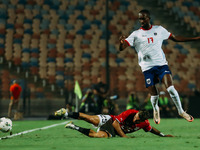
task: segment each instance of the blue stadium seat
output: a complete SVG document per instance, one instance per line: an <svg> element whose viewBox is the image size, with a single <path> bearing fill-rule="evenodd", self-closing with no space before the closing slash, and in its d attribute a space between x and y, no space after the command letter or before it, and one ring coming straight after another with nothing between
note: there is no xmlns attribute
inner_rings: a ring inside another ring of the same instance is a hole
<svg viewBox="0 0 200 150"><path fill-rule="evenodd" d="M74 25L70 24L66 24L66 23L65 21L65 26L66 30L68 30L69 31L74 29Z"/></svg>
<svg viewBox="0 0 200 150"><path fill-rule="evenodd" d="M7 25L6 23L6 29L14 29L14 24L12 24L8 23Z"/></svg>
<svg viewBox="0 0 200 150"><path fill-rule="evenodd" d="M77 19L82 20L84 21L86 18L84 15L80 14L78 17L77 15Z"/></svg>
<svg viewBox="0 0 200 150"><path fill-rule="evenodd" d="M118 65L122 62L124 62L124 59L122 58L116 58L115 61Z"/></svg>
<svg viewBox="0 0 200 150"><path fill-rule="evenodd" d="M83 30L87 30L90 29L90 25L88 24L84 24L82 27Z"/></svg>
<svg viewBox="0 0 200 150"><path fill-rule="evenodd" d="M92 21L92 24L95 24L99 26L102 24L100 20L96 20L96 19Z"/></svg>
<svg viewBox="0 0 200 150"><path fill-rule="evenodd" d="M0 38L4 39L5 38L5 34L0 34Z"/></svg>
<svg viewBox="0 0 200 150"><path fill-rule="evenodd" d="M1 0L2 3L8 5L10 1L11 0Z"/></svg>
<svg viewBox="0 0 200 150"><path fill-rule="evenodd" d="M68 5L68 9L66 10L74 11L75 10L75 6L73 5Z"/></svg>
<svg viewBox="0 0 200 150"><path fill-rule="evenodd" d="M87 53L83 53L82 56L82 58L86 58L91 59L91 54Z"/></svg>
<svg viewBox="0 0 200 150"><path fill-rule="evenodd" d="M44 0L44 3L42 4L50 5L48 6L52 5L52 1L50 0Z"/></svg>
<svg viewBox="0 0 200 150"><path fill-rule="evenodd" d="M91 6L94 6L96 2L96 0L88 0L88 3L87 4Z"/></svg>
<svg viewBox="0 0 200 150"><path fill-rule="evenodd" d="M41 10L41 6L40 6L36 4L33 6L33 9L39 10L40 11Z"/></svg>
<svg viewBox="0 0 200 150"><path fill-rule="evenodd" d="M6 19L7 15L6 9L2 8L0 10L0 18L2 18Z"/></svg>
<svg viewBox="0 0 200 150"><path fill-rule="evenodd" d="M58 29L53 29L52 28L51 33L55 35L59 35L59 33Z"/></svg>
<svg viewBox="0 0 200 150"><path fill-rule="evenodd" d="M64 71L56 71L56 75L60 75L64 76Z"/></svg>
<svg viewBox="0 0 200 150"><path fill-rule="evenodd" d="M192 6L192 3L188 1L183 1L182 4L183 6L187 6L188 8Z"/></svg>
<svg viewBox="0 0 200 150"><path fill-rule="evenodd" d="M0 18L0 24L6 24L6 19L4 18Z"/></svg>
<svg viewBox="0 0 200 150"><path fill-rule="evenodd" d="M19 4L21 4L25 5L26 4L26 0L19 0L18 3Z"/></svg>
<svg viewBox="0 0 200 150"><path fill-rule="evenodd" d="M32 29L25 29L24 32L24 34L33 34Z"/></svg>
<svg viewBox="0 0 200 150"><path fill-rule="evenodd" d="M61 20L60 18L58 23L62 25L65 25L66 24L66 20L62 19Z"/></svg>
<svg viewBox="0 0 200 150"><path fill-rule="evenodd" d="M22 44L22 39L14 39L13 42L15 44Z"/></svg>
<svg viewBox="0 0 200 150"><path fill-rule="evenodd" d="M74 10L70 9L68 9L65 11L65 15L70 15L74 14Z"/></svg>
<svg viewBox="0 0 200 150"><path fill-rule="evenodd" d="M74 45L65 43L64 45L64 49L69 49L74 47L72 46Z"/></svg>
<svg viewBox="0 0 200 150"><path fill-rule="evenodd" d="M9 8L15 9L17 7L15 5L9 4L8 7Z"/></svg>
<svg viewBox="0 0 200 150"><path fill-rule="evenodd" d="M1 43L0 44L0 48L5 48L5 45Z"/></svg>
<svg viewBox="0 0 200 150"><path fill-rule="evenodd" d="M33 53L40 53L39 48L32 48L31 51Z"/></svg>
<svg viewBox="0 0 200 150"><path fill-rule="evenodd" d="M117 50L116 50L115 46L110 44L109 47L109 52L115 54L117 54Z"/></svg>
<svg viewBox="0 0 200 150"><path fill-rule="evenodd" d="M56 80L56 85L61 88L65 88L64 87L65 83L64 85L64 80Z"/></svg>
<svg viewBox="0 0 200 150"><path fill-rule="evenodd" d="M57 5L50 5L50 8L56 10L60 9L59 8L59 6Z"/></svg>
<svg viewBox="0 0 200 150"><path fill-rule="evenodd" d="M73 62L73 59L71 58L65 58L64 61L64 63Z"/></svg>
<svg viewBox="0 0 200 150"><path fill-rule="evenodd" d="M56 62L56 58L49 58L51 57L47 58L47 62Z"/></svg>
<svg viewBox="0 0 200 150"><path fill-rule="evenodd" d="M31 19L29 19L25 18L24 21L24 23L31 24L33 23Z"/></svg>
<svg viewBox="0 0 200 150"><path fill-rule="evenodd" d="M38 15L34 16L34 19L37 19L42 20L42 15L40 14L36 14Z"/></svg>
<svg viewBox="0 0 200 150"><path fill-rule="evenodd" d="M56 44L50 43L48 43L47 46L50 50L51 49L56 48Z"/></svg>
<svg viewBox="0 0 200 150"><path fill-rule="evenodd" d="M30 66L38 67L39 65L38 59L36 58L30 58Z"/></svg>
<svg viewBox="0 0 200 150"><path fill-rule="evenodd" d="M79 30L75 33L77 34L84 35L85 34L85 30L81 30L83 29Z"/></svg>
<svg viewBox="0 0 200 150"><path fill-rule="evenodd" d="M189 83L188 86L189 89L194 90L196 87L196 85L192 83Z"/></svg>
<svg viewBox="0 0 200 150"><path fill-rule="evenodd" d="M22 51L22 53L30 53L31 52L29 48L23 48Z"/></svg>
<svg viewBox="0 0 200 150"><path fill-rule="evenodd" d="M173 77L174 80L176 80L180 81L181 79L178 74L175 74Z"/></svg>
<svg viewBox="0 0 200 150"><path fill-rule="evenodd" d="M31 65L27 62L22 62L21 65L23 69L28 69L30 66Z"/></svg>
<svg viewBox="0 0 200 150"><path fill-rule="evenodd" d="M26 9L32 10L33 9L33 5L26 4L25 6L25 10Z"/></svg>
<svg viewBox="0 0 200 150"><path fill-rule="evenodd" d="M92 42L90 40L84 39L82 41L83 44L88 44L88 45Z"/></svg>
<svg viewBox="0 0 200 150"><path fill-rule="evenodd" d="M64 80L72 80L73 82L74 76L70 75L65 75L64 78Z"/></svg>

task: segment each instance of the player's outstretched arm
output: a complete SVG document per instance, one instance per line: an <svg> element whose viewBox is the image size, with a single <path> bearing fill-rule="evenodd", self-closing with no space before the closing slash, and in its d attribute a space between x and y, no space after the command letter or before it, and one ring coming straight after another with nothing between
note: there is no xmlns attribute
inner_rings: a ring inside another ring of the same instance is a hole
<svg viewBox="0 0 200 150"><path fill-rule="evenodd" d="M124 36L120 36L119 42L120 40L119 50L122 51L127 47L129 46L127 42L125 41L126 37L123 35Z"/></svg>
<svg viewBox="0 0 200 150"><path fill-rule="evenodd" d="M200 37L186 37L180 36L176 36L172 34L169 38L171 40L175 42L182 42L195 41L200 40Z"/></svg>
<svg viewBox="0 0 200 150"><path fill-rule="evenodd" d="M172 135L166 135L162 133L158 130L155 128L153 126L150 132L161 137L175 137Z"/></svg>
<svg viewBox="0 0 200 150"><path fill-rule="evenodd" d="M112 125L113 125L113 126L117 132L121 137L126 137L127 139L128 135L127 137L126 135L122 130L118 122L115 120Z"/></svg>

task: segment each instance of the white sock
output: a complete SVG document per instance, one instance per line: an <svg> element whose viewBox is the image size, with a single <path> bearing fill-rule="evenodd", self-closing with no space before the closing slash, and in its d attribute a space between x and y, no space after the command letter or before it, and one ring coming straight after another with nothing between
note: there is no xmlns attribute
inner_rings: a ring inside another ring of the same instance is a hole
<svg viewBox="0 0 200 150"><path fill-rule="evenodd" d="M168 91L170 96L172 99L178 110L178 113L181 114L185 111L182 109L182 106L179 95L178 93L174 87L175 86L171 86L167 88L167 92Z"/></svg>
<svg viewBox="0 0 200 150"><path fill-rule="evenodd" d="M65 112L64 117L68 117L68 112L66 110L66 114Z"/></svg>
<svg viewBox="0 0 200 150"><path fill-rule="evenodd" d="M151 96L151 99L150 99L154 110L159 111L158 103L159 95L154 95L156 96Z"/></svg>

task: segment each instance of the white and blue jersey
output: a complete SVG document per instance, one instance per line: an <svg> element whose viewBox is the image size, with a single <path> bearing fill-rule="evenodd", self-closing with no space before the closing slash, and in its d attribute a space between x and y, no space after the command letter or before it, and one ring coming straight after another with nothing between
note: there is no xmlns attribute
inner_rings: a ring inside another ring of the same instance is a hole
<svg viewBox="0 0 200 150"><path fill-rule="evenodd" d="M148 30L145 30L142 28L131 33L125 40L130 46L134 46L136 51L137 51L139 64L143 72L150 69L155 66L161 66L166 65L168 64L163 51L161 47L162 47L163 40L165 40L169 38L171 34L171 33L161 26L156 26L158 25L154 26L150 26L152 27Z"/></svg>
<svg viewBox="0 0 200 150"><path fill-rule="evenodd" d="M139 64L145 77L145 81L146 87L148 87L154 85L160 81L158 80L162 80L162 79L165 74L171 74L171 72L168 67L168 63L166 59L165 55L162 49L162 45L163 41L164 40L168 39L171 35L171 33L161 26L151 26L151 28L147 30L146 30L142 28L131 33L125 40L129 45L130 46L134 46L136 51L138 55L138 58Z"/></svg>

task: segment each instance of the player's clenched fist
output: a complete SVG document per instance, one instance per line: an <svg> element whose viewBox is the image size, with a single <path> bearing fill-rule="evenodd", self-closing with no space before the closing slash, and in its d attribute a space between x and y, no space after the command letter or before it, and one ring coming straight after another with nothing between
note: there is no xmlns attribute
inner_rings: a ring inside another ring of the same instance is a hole
<svg viewBox="0 0 200 150"><path fill-rule="evenodd" d="M120 39L120 44L123 44L125 40L126 37L123 35L121 37L120 35L119 41Z"/></svg>

